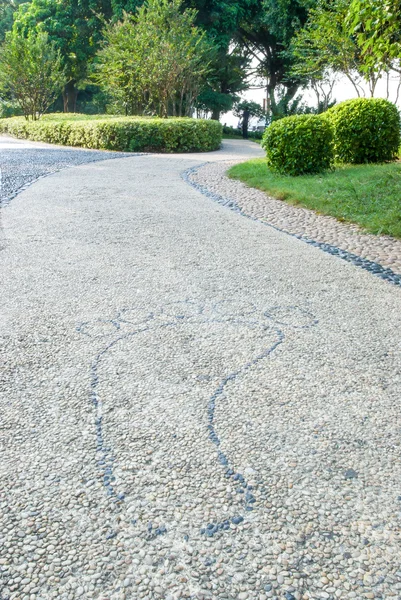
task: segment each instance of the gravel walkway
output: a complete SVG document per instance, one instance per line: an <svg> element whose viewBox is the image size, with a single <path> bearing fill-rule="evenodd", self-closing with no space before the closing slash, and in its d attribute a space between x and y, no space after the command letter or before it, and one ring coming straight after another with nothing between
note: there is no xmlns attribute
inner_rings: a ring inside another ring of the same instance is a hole
<svg viewBox="0 0 401 600"><path fill-rule="evenodd" d="M401 464L400 457L401 289L314 247L214 203L182 180L182 173L202 165L205 155L167 156L154 155L101 161L65 170L40 180L17 196L3 210L4 246L1 271L2 307L0 324L2 361L0 408L0 596L2 600L94 599L99 600L173 600L184 598L211 600L295 600L400 598ZM206 156L209 161L245 159L258 153L257 145L231 141L219 152Z"/></svg>
<svg viewBox="0 0 401 600"><path fill-rule="evenodd" d="M126 156L123 153L88 150L76 148L70 148L19 140L3 135L0 138L0 206L5 204L15 197L19 191L40 178L59 171L65 168L112 158Z"/></svg>
<svg viewBox="0 0 401 600"><path fill-rule="evenodd" d="M387 236L377 236L366 233L359 226L340 222L332 217L325 216L308 209L288 204L270 197L262 191L248 187L240 181L231 179L226 176L227 169L238 161L224 162L207 164L193 172L190 178L192 182L207 189L208 191L233 200L243 213L275 226L284 231L326 244L332 245L369 261L377 263L390 269L401 276L401 241Z"/></svg>

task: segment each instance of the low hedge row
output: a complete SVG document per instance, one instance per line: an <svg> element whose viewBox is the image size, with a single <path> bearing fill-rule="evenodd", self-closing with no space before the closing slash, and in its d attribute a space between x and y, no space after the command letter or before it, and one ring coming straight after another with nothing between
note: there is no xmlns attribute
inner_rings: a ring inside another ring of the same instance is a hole
<svg viewBox="0 0 401 600"><path fill-rule="evenodd" d="M268 164L271 169L281 174L296 175L318 173L331 167L335 161L354 164L391 161L397 159L401 140L400 135L400 115L396 106L387 100L359 98L341 103L321 115L301 115L284 118L274 122L266 129L262 144L266 151Z"/></svg>
<svg viewBox="0 0 401 600"><path fill-rule="evenodd" d="M190 152L195 151L211 151L220 148L222 136L222 126L218 121L183 118L171 118L167 119L126 117L103 117L87 119L82 119L82 115L70 116L64 116L60 114L58 119L56 115L46 115L38 121L28 121L19 117L0 120L0 132L9 134L19 138L71 146L80 146L85 148L124 151Z"/></svg>

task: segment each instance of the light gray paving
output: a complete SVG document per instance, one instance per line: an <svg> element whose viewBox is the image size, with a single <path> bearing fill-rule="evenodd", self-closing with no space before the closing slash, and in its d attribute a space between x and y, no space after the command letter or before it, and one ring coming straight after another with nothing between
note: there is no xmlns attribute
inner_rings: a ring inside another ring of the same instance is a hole
<svg viewBox="0 0 401 600"><path fill-rule="evenodd" d="M41 180L17 196L2 212L4 248L1 254L1 326L3 361L1 409L0 514L0 595L2 599L227 599L278 599L397 598L401 597L400 534L401 488L400 433L400 363L401 290L321 251L215 204L183 181L181 172L204 162L258 154L257 145L230 142L222 152L205 155L129 157L67 169Z"/></svg>
<svg viewBox="0 0 401 600"><path fill-rule="evenodd" d="M68 167L75 166L124 155L123 153L89 150L78 148L65 147L42 143L35 143L25 140L20 140L4 135L0 135L0 206L7 203L22 189L38 179Z"/></svg>
<svg viewBox="0 0 401 600"><path fill-rule="evenodd" d="M198 185L205 186L212 192L234 199L239 208L248 215L275 226L289 233L309 238L321 243L329 244L360 257L379 264L401 275L401 240L387 236L370 234L355 224L341 222L333 217L323 215L309 209L278 200L257 189L249 187L237 180L231 179L226 175L227 169L239 160L225 162L213 162L206 164L191 175L191 181Z"/></svg>

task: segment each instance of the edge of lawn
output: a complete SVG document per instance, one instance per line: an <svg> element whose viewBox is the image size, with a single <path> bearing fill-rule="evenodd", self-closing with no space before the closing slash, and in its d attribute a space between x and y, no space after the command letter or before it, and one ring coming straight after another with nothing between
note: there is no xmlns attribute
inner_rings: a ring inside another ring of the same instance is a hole
<svg viewBox="0 0 401 600"><path fill-rule="evenodd" d="M337 165L335 169L321 174L296 176L280 175L272 172L267 166L265 158L259 158L235 165L228 170L228 176L233 179L238 179L248 186L258 189L279 200L313 210L319 214L335 217L339 221L357 224L369 233L377 235L386 235L396 238L401 238L401 162L378 164L350 165Z"/></svg>

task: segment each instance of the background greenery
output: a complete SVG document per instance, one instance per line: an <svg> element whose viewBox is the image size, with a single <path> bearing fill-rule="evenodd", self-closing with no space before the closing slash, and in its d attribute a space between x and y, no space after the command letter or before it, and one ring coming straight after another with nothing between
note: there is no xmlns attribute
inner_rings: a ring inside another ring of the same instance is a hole
<svg viewBox="0 0 401 600"><path fill-rule="evenodd" d="M357 223L373 234L384 234L401 238L401 212L400 208L401 186L401 166L399 162L387 164L357 165L337 165L336 170L317 175L306 175L294 177L274 173L267 168L266 159L257 159L232 167L229 172L230 176L263 191L276 198L295 205L300 205L334 217L340 220Z"/></svg>
<svg viewBox="0 0 401 600"><path fill-rule="evenodd" d="M0 132L9 134L22 138L70 146L80 146L88 148L127 151L151 151L172 152L211 151L219 148L222 135L222 125L216 121L211 120L176 118L167 119L132 117L121 117L102 115L95 116L54 114L44 116L41 120L29 121L21 117L0 120Z"/></svg>

